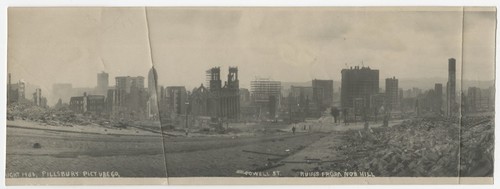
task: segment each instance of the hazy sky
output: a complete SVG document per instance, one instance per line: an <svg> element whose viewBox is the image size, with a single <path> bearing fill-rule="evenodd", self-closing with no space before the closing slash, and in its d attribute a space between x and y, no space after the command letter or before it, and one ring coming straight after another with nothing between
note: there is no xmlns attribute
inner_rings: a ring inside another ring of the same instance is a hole
<svg viewBox="0 0 500 189"><path fill-rule="evenodd" d="M148 24L151 41L153 62L159 73L159 85L185 85L190 89L203 83L205 79L205 70L213 66L221 66L223 80L226 80L228 66L239 66L240 86L247 87L255 76L269 77L283 81L307 81L314 78L340 80L340 71L347 66L365 65L380 70L381 82L385 77L412 78L447 77L447 61L451 56L457 59L457 67L461 66L463 54L464 79L479 80L490 80L494 79L495 29L496 12L492 11L465 11L464 15L461 8L312 8L147 8L147 22L144 8L8 8L8 72L12 73L13 81L21 79L40 86L49 91L53 83L72 83L74 87L95 87L98 72L105 71L110 74L110 84L114 86L114 76L146 76L152 64L148 38Z"/></svg>

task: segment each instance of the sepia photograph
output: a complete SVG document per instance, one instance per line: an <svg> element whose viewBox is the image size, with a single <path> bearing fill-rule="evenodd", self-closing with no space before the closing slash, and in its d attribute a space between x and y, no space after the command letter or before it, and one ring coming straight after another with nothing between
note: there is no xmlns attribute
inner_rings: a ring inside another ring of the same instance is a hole
<svg viewBox="0 0 500 189"><path fill-rule="evenodd" d="M425 182L464 184L456 178L470 178L474 183L493 184L495 112L496 7L8 7L6 141L6 183L13 185L42 184L47 179L93 179L154 178L175 184L189 184L234 178L233 184L244 184L251 178L273 178L278 183L286 183L287 179L296 178L304 181L321 178L321 183L344 183L343 179L352 179L349 184L367 184L364 179L390 178L419 179L445 179ZM91 180L80 180L78 184L91 184Z"/></svg>

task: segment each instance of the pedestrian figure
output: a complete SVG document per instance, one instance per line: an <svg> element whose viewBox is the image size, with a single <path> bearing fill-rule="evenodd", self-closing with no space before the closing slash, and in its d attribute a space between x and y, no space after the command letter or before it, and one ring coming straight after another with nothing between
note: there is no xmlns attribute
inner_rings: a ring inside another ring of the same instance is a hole
<svg viewBox="0 0 500 189"><path fill-rule="evenodd" d="M347 108L343 110L344 122L345 125L348 125L348 119L347 121L348 115L348 113Z"/></svg>
<svg viewBox="0 0 500 189"><path fill-rule="evenodd" d="M306 129L306 125L304 125L303 128L304 132Z"/></svg>
<svg viewBox="0 0 500 189"><path fill-rule="evenodd" d="M337 123L339 114L340 114L340 111L336 108L338 107L332 107L331 112L331 114L334 118L334 123Z"/></svg>
<svg viewBox="0 0 500 189"><path fill-rule="evenodd" d="M295 135L295 134L296 129L294 125L292 128L293 135Z"/></svg>

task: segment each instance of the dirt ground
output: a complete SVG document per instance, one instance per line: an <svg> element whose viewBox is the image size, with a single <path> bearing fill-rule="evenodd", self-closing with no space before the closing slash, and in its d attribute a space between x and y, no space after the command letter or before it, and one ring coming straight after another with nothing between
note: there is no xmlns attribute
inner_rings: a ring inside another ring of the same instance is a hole
<svg viewBox="0 0 500 189"><path fill-rule="evenodd" d="M162 137L157 134L140 135L143 133L110 134L83 133L72 131L61 131L50 129L7 127L7 165L6 169L7 177L19 177L16 173L32 172L39 177L51 177L47 173L71 171L79 172L90 171L115 171L122 177L165 177L166 171L170 177L195 176L193 177L232 176L244 176L243 172L251 171L255 172L271 170L282 160L293 160L306 154L321 155L321 141L332 140L331 132L362 128L362 123L353 124L346 126L339 124L326 125L313 122L305 124L307 129L297 127L295 135L291 131L292 125L271 124L267 125L249 125L245 128L234 127L241 132L221 135L212 135L166 136ZM282 170L285 175L289 169L285 166L274 168L278 170ZM34 147L35 143L41 144L39 149Z"/></svg>
<svg viewBox="0 0 500 189"><path fill-rule="evenodd" d="M110 135L94 134L83 134L45 130L39 130L16 128L11 128L7 127L7 134L6 167L6 177L23 177L21 173L29 173L33 172L37 177L50 177L48 173L73 171L78 172L82 175L84 171L113 171L118 173L122 177L165 177L165 163L163 153L161 137L143 136ZM40 144L40 148L34 148L35 143Z"/></svg>
<svg viewBox="0 0 500 189"><path fill-rule="evenodd" d="M280 160L305 148L314 142L327 135L326 133L307 133L303 134L289 134L276 136L252 138L226 139L214 141L205 141L201 140L186 142L165 142L166 146L167 171L169 177L198 176L210 177L221 176L244 176L236 172L239 171L252 171L262 169L268 166L270 160L276 161Z"/></svg>

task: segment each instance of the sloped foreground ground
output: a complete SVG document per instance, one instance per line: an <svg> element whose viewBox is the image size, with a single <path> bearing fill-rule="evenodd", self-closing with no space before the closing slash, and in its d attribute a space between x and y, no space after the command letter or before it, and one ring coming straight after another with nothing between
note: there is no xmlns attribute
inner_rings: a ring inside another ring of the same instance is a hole
<svg viewBox="0 0 500 189"><path fill-rule="evenodd" d="M361 176L392 177L445 177L472 176L476 177L493 176L494 125L492 116L463 117L461 121L441 118L427 119L416 119L391 123L388 127L380 127L380 123L371 123L370 128L363 128L362 122L345 126L341 124L329 126L314 123L311 130L298 129L294 135L288 125L273 132L251 136L174 136L156 136L82 133L39 129L8 127L6 169L7 178L32 177L76 177L103 177L107 175L125 177L165 177L167 171L169 177L214 177L229 176L233 177L256 176L318 176L341 177L346 173L357 173Z"/></svg>

